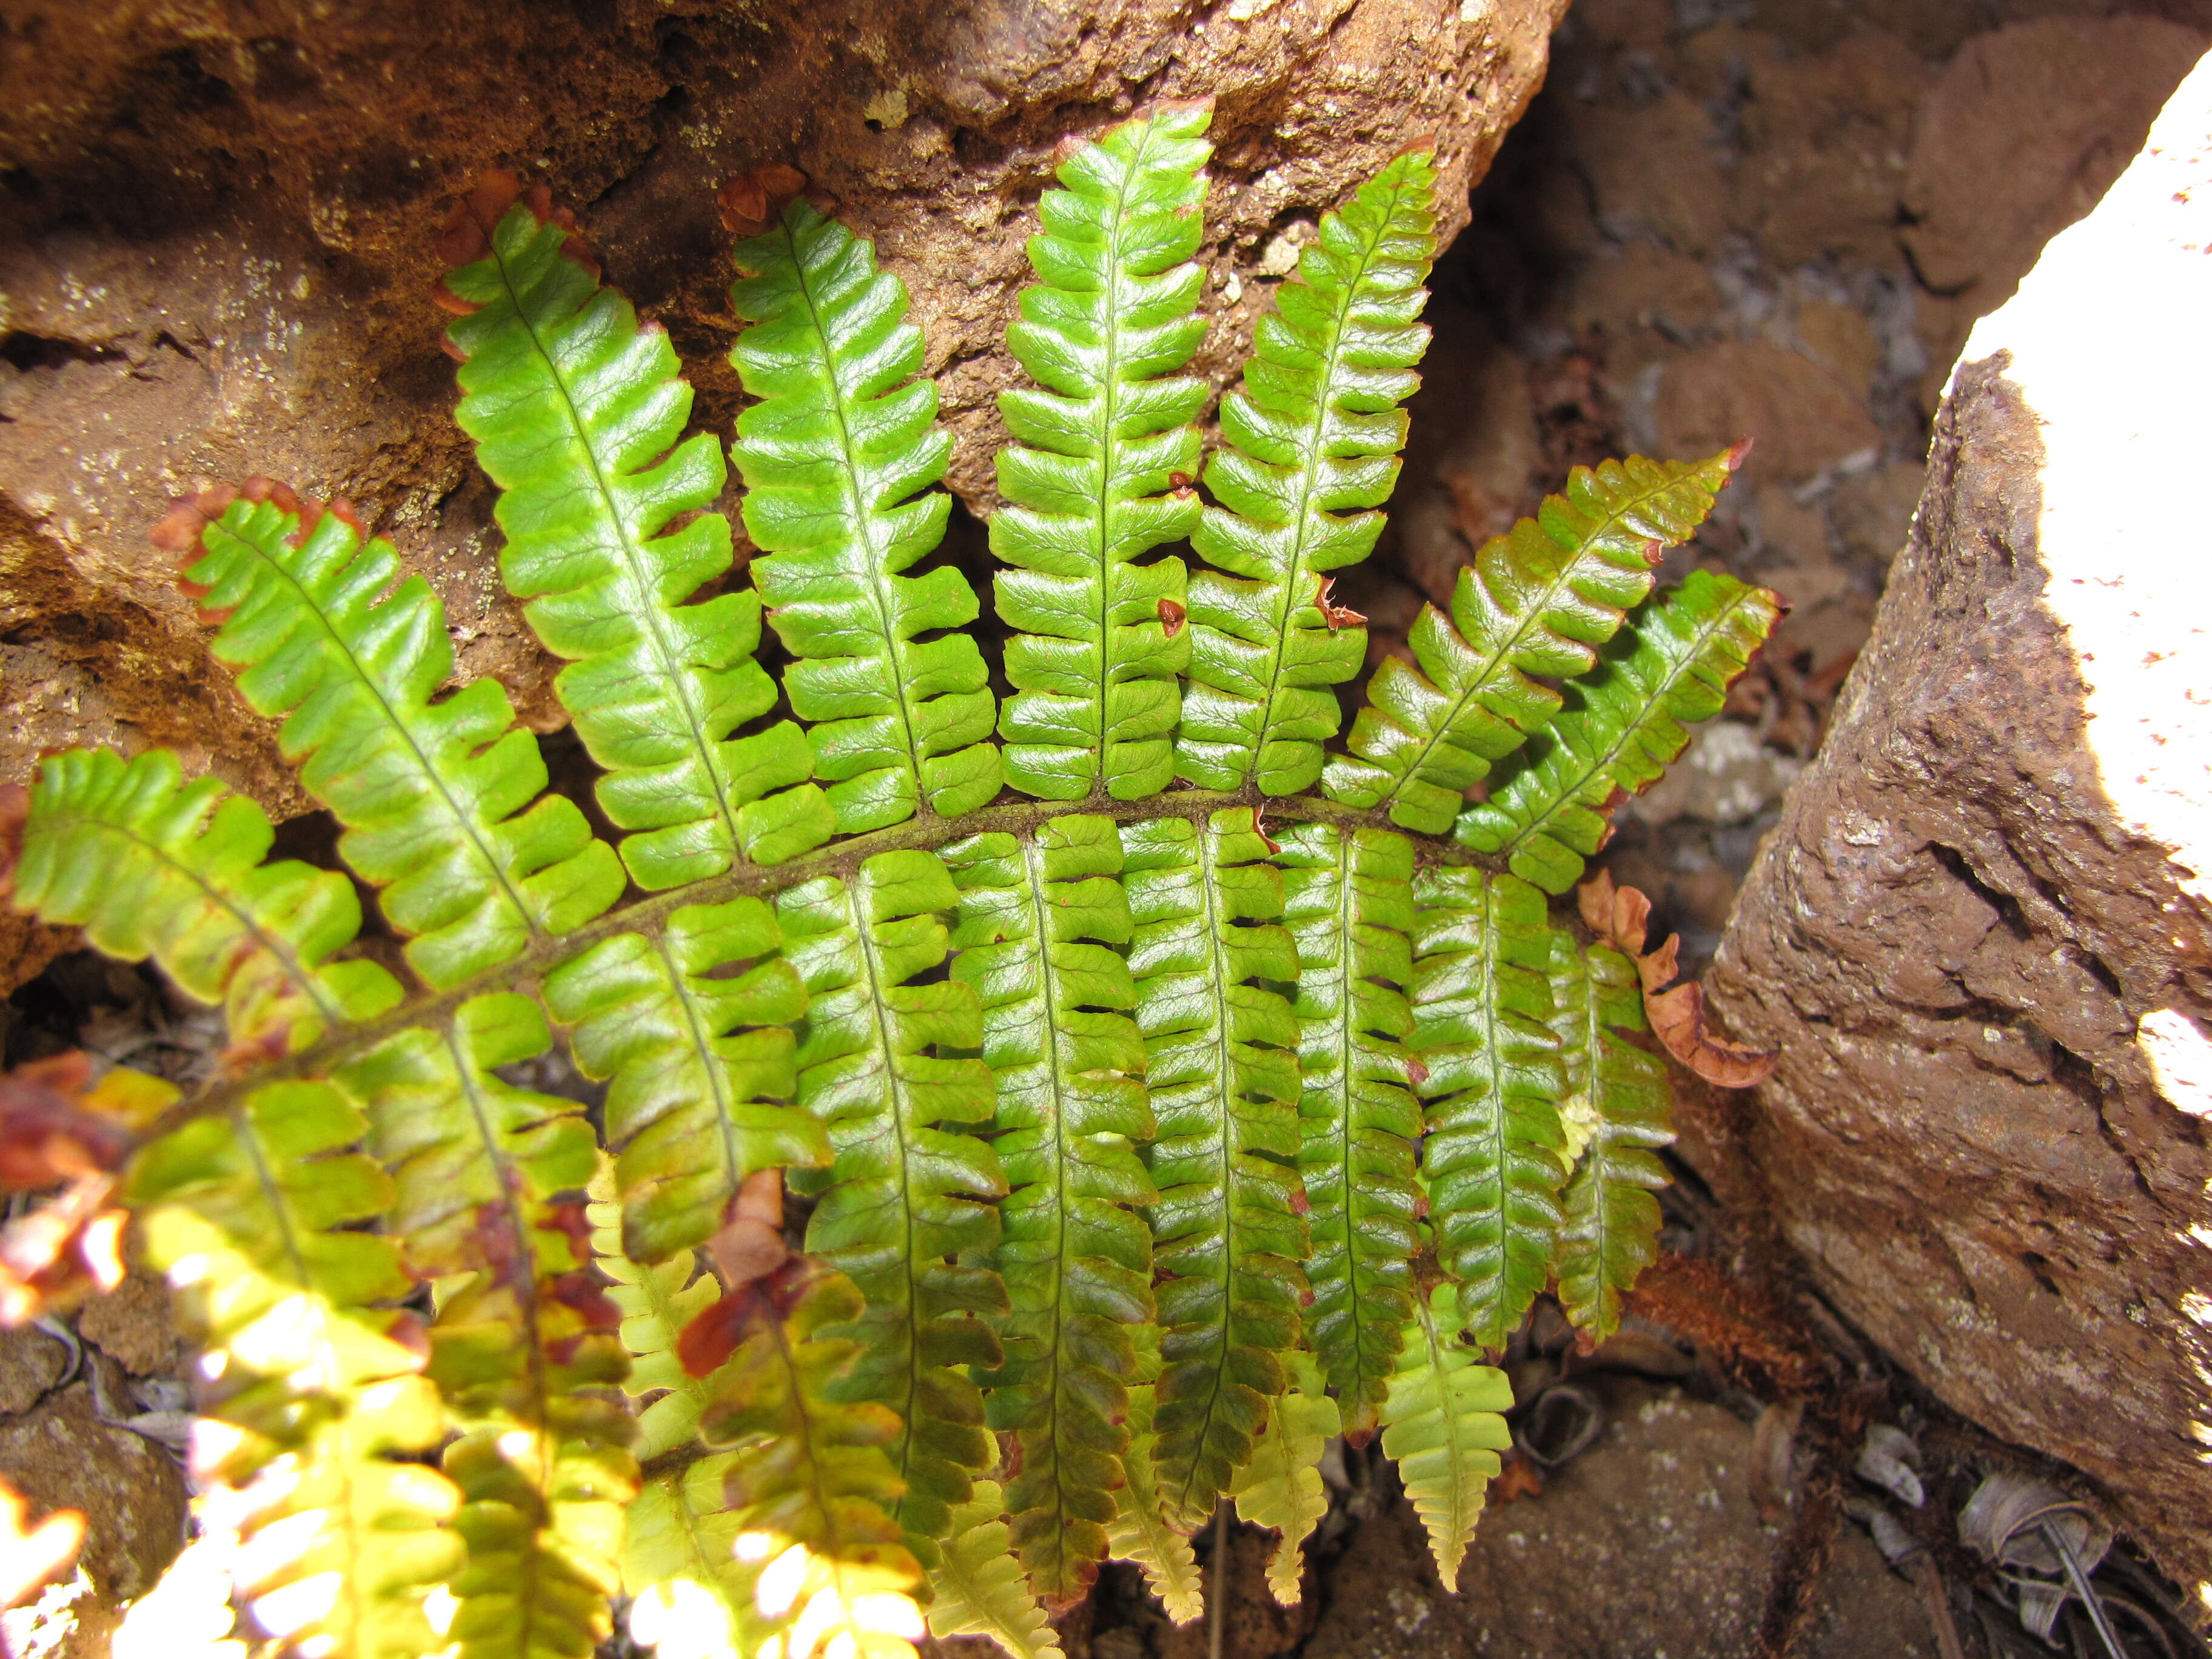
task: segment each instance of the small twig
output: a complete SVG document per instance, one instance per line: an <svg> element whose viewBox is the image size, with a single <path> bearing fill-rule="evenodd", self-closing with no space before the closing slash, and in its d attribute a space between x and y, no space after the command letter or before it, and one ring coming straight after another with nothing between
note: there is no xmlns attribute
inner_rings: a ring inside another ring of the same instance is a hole
<svg viewBox="0 0 2212 1659"><path fill-rule="evenodd" d="M2075 1594L2081 1599L2098 1637L2112 1659L2127 1659L2100 1600L2093 1589L2072 1546L2050 1516L2046 1516L2039 1522L2043 1535L2058 1555Z"/></svg>
<svg viewBox="0 0 2212 1659"><path fill-rule="evenodd" d="M1915 1577L1922 1591L1927 1615L1942 1659L1964 1659L1963 1648L1946 1598L1943 1580L1935 1560L1923 1551L1913 1563Z"/></svg>
<svg viewBox="0 0 2212 1659"><path fill-rule="evenodd" d="M1207 1645L1208 1659L1223 1659L1226 1593L1229 1501L1225 1497L1218 1500L1213 1525L1213 1539L1207 1589L1208 1622Z"/></svg>

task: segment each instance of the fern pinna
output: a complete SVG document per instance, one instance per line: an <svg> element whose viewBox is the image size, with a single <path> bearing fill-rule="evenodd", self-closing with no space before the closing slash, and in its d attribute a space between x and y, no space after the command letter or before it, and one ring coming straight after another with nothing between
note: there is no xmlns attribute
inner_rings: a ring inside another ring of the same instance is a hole
<svg viewBox="0 0 2212 1659"><path fill-rule="evenodd" d="M1138 1561L1178 1621L1200 1607L1188 1537L1224 1502L1283 1535L1269 1583L1294 1600L1330 1437L1382 1435L1451 1580L1504 1441L1504 1380L1483 1363L1547 1288L1598 1340L1652 1250L1668 1103L1629 961L1553 907L1607 836L1607 813L1674 758L1776 619L1773 596L1711 572L1654 595L1653 567L1705 516L1735 458L1581 468L1536 517L1491 542L1375 675L1339 751L1340 695L1367 660L1365 632L1329 584L1375 545L1404 435L1435 223L1431 157L1406 153L1319 224L1206 437L1201 384L1180 374L1200 343L1206 107L1169 106L1068 151L1044 199L1011 349L1031 382L1006 393L995 605L1008 629L1003 705L972 634L981 602L939 546L948 447L902 284L777 168L730 187L743 410L732 447L756 558L736 580L720 447L700 434L667 337L606 285L571 216L497 175L459 205L441 241L463 425L500 493L503 568L592 762L602 840L490 680L459 686L438 600L353 511L259 480L185 501L155 532L217 628L211 645L343 831L338 848L401 946L372 950L354 882L280 860L260 810L160 754L52 756L5 822L13 902L123 957L150 958L231 1023L222 1077L148 1133L121 1186L204 1350L194 1457L208 1521L237 1531L241 1630L301 1654L585 1656L626 1596L635 1636L676 1654L890 1654L929 1631L988 1635L1020 1659L1055 1652L1048 1625L1112 1557ZM518 1080L558 1039L595 1092L584 1105ZM780 680L757 659L763 622L783 643Z"/></svg>

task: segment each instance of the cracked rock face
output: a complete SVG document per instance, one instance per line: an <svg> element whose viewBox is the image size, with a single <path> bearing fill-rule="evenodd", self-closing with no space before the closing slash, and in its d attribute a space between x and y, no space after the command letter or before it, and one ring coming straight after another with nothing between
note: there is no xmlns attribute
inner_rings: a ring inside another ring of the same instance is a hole
<svg viewBox="0 0 2212 1659"><path fill-rule="evenodd" d="M258 471L319 495L347 494L444 597L464 676L498 674L538 729L560 725L545 659L499 586L490 497L453 426L431 241L447 199L489 165L514 165L578 209L611 278L666 324L698 386L697 422L726 434L736 409L726 249L711 198L721 179L766 163L795 163L868 235L912 289L957 447L950 485L973 508L990 505L1006 321L1027 274L1023 240L1062 136L1095 131L1158 98L1216 98L1206 306L1213 325L1196 371L1224 385L1259 312L1322 210L1414 139L1438 144L1447 236L1464 220L1466 192L1540 82L1563 0L128 0L95 6L23 0L0 23L0 778L21 779L40 750L81 742L172 745L286 816L307 806L278 762L271 734L205 663L196 623L144 534L173 495Z"/></svg>
<svg viewBox="0 0 2212 1659"><path fill-rule="evenodd" d="M1977 326L1940 417L1918 517L1821 754L1799 781L1748 879L1707 987L1733 1036L1782 1052L1775 1077L1746 1102L1693 1115L1685 1149L1728 1196L1770 1207L1837 1306L1962 1414L2083 1470L2177 1577L2212 1577L2203 1521L2212 1403L2206 1127L2212 1091L2212 581L2200 549L2160 517L2154 480L2183 475L2201 453L2201 417L2175 401L2212 370L2200 275L2212 237L2212 69L2200 64L2152 129L2150 145L2089 218L2054 240L2014 300Z"/></svg>

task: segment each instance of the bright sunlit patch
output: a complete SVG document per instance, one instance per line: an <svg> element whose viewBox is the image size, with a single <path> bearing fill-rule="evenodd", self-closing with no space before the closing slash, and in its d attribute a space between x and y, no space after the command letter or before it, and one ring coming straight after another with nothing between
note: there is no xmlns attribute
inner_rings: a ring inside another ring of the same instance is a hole
<svg viewBox="0 0 2212 1659"><path fill-rule="evenodd" d="M536 1436L529 1431L518 1429L507 1431L498 1437L497 1445L501 1456L511 1463L520 1463L528 1461L535 1455L538 1443Z"/></svg>
<svg viewBox="0 0 2212 1659"><path fill-rule="evenodd" d="M329 1615L336 1605L343 1587L342 1575L334 1570L313 1575L256 1598L252 1605L253 1616L265 1629L281 1638L308 1628ZM308 1659L315 1659L302 1644L299 1650ZM287 1517L288 1522L301 1517ZM319 1514L314 1517L319 1526Z"/></svg>
<svg viewBox="0 0 2212 1659"><path fill-rule="evenodd" d="M735 1636L729 1611L712 1590L691 1579L680 1577L646 1590L632 1605L628 1623L634 1641L655 1649L656 1659L736 1659Z"/></svg>
<svg viewBox="0 0 2212 1659"><path fill-rule="evenodd" d="M805 1584L810 1557L804 1545L793 1544L775 1559L762 1573L755 1587L756 1603L760 1612L769 1619L781 1619L789 1613Z"/></svg>
<svg viewBox="0 0 2212 1659"><path fill-rule="evenodd" d="M778 1534L762 1531L749 1531L738 1534L733 1541L732 1553L734 1559L753 1565L766 1560L775 1553L778 1540Z"/></svg>
<svg viewBox="0 0 2212 1659"><path fill-rule="evenodd" d="M434 1633L441 1638L448 1635L459 1603L448 1585L439 1583L432 1588L424 1598L422 1608L426 1619Z"/></svg>

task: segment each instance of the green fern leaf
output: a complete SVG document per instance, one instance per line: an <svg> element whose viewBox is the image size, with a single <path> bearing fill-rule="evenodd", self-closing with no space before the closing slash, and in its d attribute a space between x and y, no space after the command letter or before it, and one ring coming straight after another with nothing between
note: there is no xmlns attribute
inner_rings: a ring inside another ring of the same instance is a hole
<svg viewBox="0 0 2212 1659"><path fill-rule="evenodd" d="M341 1085L369 1105L373 1148L392 1170L398 1193L392 1219L415 1273L439 1283L430 1368L464 1431L443 1461L465 1500L456 1527L468 1546L468 1563L452 1586L459 1604L451 1629L463 1659L586 1659L610 1631L607 1601L618 1588L622 1512L637 1490L629 1418L598 1390L622 1381L627 1364L611 1328L617 1317L591 1278L581 1202L562 1200L592 1181L598 1157L592 1131L578 1103L520 1090L495 1072L546 1052L551 1038L537 1004L505 993L465 1001L446 1027L409 1030L340 1071Z"/></svg>
<svg viewBox="0 0 2212 1659"><path fill-rule="evenodd" d="M1024 290L1007 347L1037 386L1002 393L999 407L1015 442L998 455L998 488L1009 503L990 520L990 545L1009 568L995 579L997 612L1017 632L1006 647L1005 672L1016 691L1001 714L1008 782L1048 799L1078 799L1099 784L1116 799L1143 799L1170 782L1181 674L1189 657L1182 623L1185 567L1173 556L1138 565L1139 556L1190 535L1200 510L1188 481L1198 472L1201 441L1194 422L1208 398L1203 382L1179 374L1203 339L1206 325L1195 313L1204 273L1192 259L1200 242L1210 103L1164 106L1078 149L1057 170L1062 189L1045 191L1028 255L1040 283Z"/></svg>
<svg viewBox="0 0 2212 1659"><path fill-rule="evenodd" d="M787 1027L805 1012L806 993L793 968L776 957L782 940L772 910L762 899L744 897L720 904L679 907L652 933L626 933L602 941L548 974L542 992L554 1018L573 1026L571 1049L584 1076L610 1082L603 1116L624 1210L623 1255L648 1263L704 1243L723 1224L727 1206L745 1176L764 1168L827 1165L830 1150L818 1120L790 1103L796 1089L795 1041Z"/></svg>
<svg viewBox="0 0 2212 1659"><path fill-rule="evenodd" d="M634 1454L643 1464L693 1443L700 1417L722 1378L721 1370L700 1379L688 1375L677 1352L678 1339L687 1324L718 1300L720 1286L711 1273L699 1273L696 1256L685 1251L654 1266L642 1266L622 1252L619 1206L601 1200L586 1206L596 1267L611 1280L607 1296L622 1315L620 1334L630 1364L622 1388L634 1399L654 1396L638 1413ZM596 1178L591 1189L596 1197L611 1188L611 1182Z"/></svg>
<svg viewBox="0 0 2212 1659"><path fill-rule="evenodd" d="M977 1481L971 1501L952 1510L939 1563L928 1573L933 1596L927 1614L930 1632L940 1640L964 1635L987 1637L1012 1659L1061 1659L1061 1649L1011 1550L1012 1530L1003 1518L1008 1502L996 1482Z"/></svg>
<svg viewBox="0 0 2212 1659"><path fill-rule="evenodd" d="M1231 1488L1240 1517L1249 1523L1274 1529L1280 1534L1267 1569L1269 1589L1279 1604L1293 1607L1302 1600L1303 1543L1328 1510L1328 1497L1318 1466L1329 1440L1343 1431L1337 1402L1325 1394L1320 1372L1310 1357L1301 1353L1290 1358L1296 1386L1273 1404L1267 1425L1249 1462L1238 1473Z"/></svg>
<svg viewBox="0 0 2212 1659"><path fill-rule="evenodd" d="M902 1487L886 1451L901 1437L898 1419L883 1406L848 1401L862 1350L844 1334L866 1324L862 1297L850 1280L801 1261L761 1283L750 1333L718 1375L726 1380L701 1420L708 1443L732 1448L725 1496L739 1529L732 1550L741 1567L758 1565L751 1605L774 1638L753 1651L785 1659L908 1659L924 1626L915 1600L922 1575L890 1512Z"/></svg>
<svg viewBox="0 0 2212 1659"><path fill-rule="evenodd" d="M1019 1469L1006 1487L1013 1540L1035 1590L1054 1605L1079 1598L1104 1555L1126 1436L1120 1426L1133 1356L1128 1329L1151 1319L1151 1237L1133 1208L1157 1197L1134 1146L1154 1132L1144 1085L1145 1045L1131 1014L1136 994L1123 956L1133 927L1119 877L1123 856L1115 824L1101 816L1069 816L1044 823L1026 842L1006 834L975 836L943 851L961 893L953 976L975 988L983 1008L983 1058L997 1081L996 1152L1010 1188L1000 1206L1002 1237L993 1261L1007 1289L1011 1311L999 1322L1006 1363L981 1376L989 1426L1017 1434Z"/></svg>
<svg viewBox="0 0 2212 1659"><path fill-rule="evenodd" d="M732 1452L704 1456L647 1480L628 1513L622 1565L625 1591L633 1600L627 1626L633 1642L654 1650L655 1659L750 1659L776 1632L754 1609L761 1561L738 1559L735 1553L744 1532L738 1512L728 1507L726 1488L742 1461Z"/></svg>
<svg viewBox="0 0 2212 1659"><path fill-rule="evenodd" d="M264 863L275 837L262 809L208 777L184 784L174 756L151 750L128 762L108 751L74 750L41 761L14 876L15 904L57 925L82 925L94 946L122 960L155 959L186 994L223 1008L234 1053L271 1057L304 1050L325 1030L381 1013L401 1000L398 983L372 961L330 959L357 936L362 914L355 887L344 876L293 861Z"/></svg>
<svg viewBox="0 0 2212 1659"><path fill-rule="evenodd" d="M1421 1088L1429 1103L1420 1174L1430 1194L1439 1257L1460 1285L1460 1304L1471 1334L1484 1347L1500 1347L1548 1280L1560 1218L1557 1204L1564 1134L1556 1104L1565 1094L1556 1038L1550 1030L1549 930L1543 895L1516 878L1445 866L1417 876L1413 981L1414 1048L1427 1072Z"/></svg>
<svg viewBox="0 0 2212 1659"><path fill-rule="evenodd" d="M425 1596L459 1566L459 1544L447 1527L459 1502L451 1484L416 1460L444 1438L447 1420L411 1348L387 1334L396 1317L374 1307L411 1289L392 1240L356 1230L391 1207L392 1183L371 1160L351 1149L365 1129L361 1113L327 1083L283 1082L264 1085L228 1112L198 1118L143 1149L128 1176L126 1199L142 1215L146 1257L176 1286L179 1320L205 1354L196 1370L193 1475L200 1486L232 1488L223 1504L246 1543L236 1591L259 1626L297 1650L327 1652L342 1659L416 1659L440 1646L424 1611Z"/></svg>
<svg viewBox="0 0 2212 1659"><path fill-rule="evenodd" d="M1126 1425L1130 1441L1122 1458L1124 1478L1115 1492L1115 1516L1108 1530L1111 1556L1139 1565L1150 1591L1160 1600L1171 1622L1184 1626L1202 1616L1204 1607L1202 1580L1188 1537L1168 1523L1155 1456L1157 1440L1153 1427L1155 1384L1161 1370L1157 1325L1146 1325L1134 1331L1135 1380L1129 1389Z"/></svg>
<svg viewBox="0 0 2212 1659"><path fill-rule="evenodd" d="M787 720L744 738L731 733L775 706L776 687L756 660L761 600L747 589L686 603L732 565L730 527L721 514L702 511L723 489L725 464L710 434L680 440L693 400L663 327L640 322L621 292L604 286L564 225L518 202L489 229L487 257L447 275L447 290L472 311L450 325L446 338L462 361L458 424L476 441L478 463L501 489L501 574L545 647L568 662L555 686L588 753L605 770L595 795L611 823L628 832L621 853L638 885L655 890L720 874L739 858L773 863L828 839L831 815L809 778L812 757L801 731Z"/></svg>
<svg viewBox="0 0 2212 1659"><path fill-rule="evenodd" d="M1202 827L1176 817L1125 826L1125 884L1135 929L1130 957L1158 1133L1146 1156L1159 1196L1151 1210L1164 1371L1156 1390L1157 1458L1169 1516L1188 1527L1205 1521L1264 1425L1268 1402L1285 1388L1280 1356L1298 1344L1308 1239L1299 1209L1298 1020L1279 987L1296 984L1299 965L1291 937L1281 926L1283 884L1251 808L1218 811Z"/></svg>
<svg viewBox="0 0 2212 1659"><path fill-rule="evenodd" d="M1611 831L1607 814L1613 802L1650 786L1688 744L1686 726L1714 716L1781 614L1776 596L1723 574L1700 570L1636 613L1632 634L1607 653L1600 671L1574 683L1572 703L1492 789L1489 799L1461 811L1455 832L1458 840L1486 852L1504 854L1514 872L1556 895L1571 887Z"/></svg>
<svg viewBox="0 0 2212 1659"><path fill-rule="evenodd" d="M1408 637L1419 669L1393 659L1378 667L1348 741L1354 757L1333 758L1325 769L1322 787L1330 798L1355 806L1387 809L1394 823L1426 833L1443 833L1462 805L1464 791L1553 717L1560 696L1529 676L1576 676L1595 666L1597 651L1651 590L1653 567L1665 549L1686 540L1711 508L1741 452L1733 449L1697 464L1632 459L1574 471L1565 493L1547 498L1536 516L1486 544L1458 579L1449 618L1426 605Z"/></svg>
<svg viewBox="0 0 2212 1659"><path fill-rule="evenodd" d="M1550 976L1570 1115L1588 1117L1588 1142L1565 1187L1558 1270L1559 1297L1574 1325L1601 1342L1618 1328L1622 1297L1655 1259L1661 1215L1654 1194L1670 1179L1654 1150L1672 1143L1671 1106L1664 1065L1658 1058L1624 1040L1619 1033L1645 1030L1641 988L1634 965L1619 951L1599 944L1578 946L1564 931L1553 931Z"/></svg>
<svg viewBox="0 0 2212 1659"><path fill-rule="evenodd" d="M1418 1062L1406 1047L1414 1024L1404 989L1412 982L1413 848L1404 837L1385 831L1302 823L1285 830L1277 862L1285 868L1285 916L1298 951L1302 1142L1298 1164L1310 1203L1311 1307L1304 1316L1309 1340L1341 1401L1346 1433L1370 1433L1397 1357L1401 1328L1412 1316L1410 1264L1419 1198L1413 1171L1422 1113L1409 1085Z"/></svg>
<svg viewBox="0 0 2212 1659"><path fill-rule="evenodd" d="M1405 1489L1425 1528L1441 1583L1447 1591L1456 1590L1459 1568L1484 1506L1487 1483L1500 1472L1499 1452L1511 1446L1511 1436L1502 1414L1514 1404L1510 1386L1503 1372L1479 1363L1456 1336L1462 1315L1450 1285L1443 1283L1415 1304L1415 1317L1407 1328L1401 1364L1382 1410L1382 1448L1396 1462Z"/></svg>
<svg viewBox="0 0 2212 1659"><path fill-rule="evenodd" d="M937 547L947 525L951 497L935 489L951 458L951 436L936 425L937 387L921 374L925 348L900 279L877 268L872 246L799 199L769 233L738 243L732 307L747 321L730 359L757 402L739 416L732 453L748 489L742 512L748 533L768 555L750 567L780 637L798 661L785 674L785 690L799 717L813 722L814 774L827 782L838 830L851 833L903 821L924 801L939 816L954 817L989 802L1001 785L987 670L973 636L958 631L979 616L978 598L957 568L942 565L917 578L899 574Z"/></svg>
<svg viewBox="0 0 2212 1659"><path fill-rule="evenodd" d="M599 915L621 895L622 866L566 798L544 794L548 775L535 738L517 725L504 688L483 678L434 702L454 667L441 605L419 574L398 581L398 557L386 541L363 542L349 516L270 490L267 499L236 498L198 529L187 578L208 613L227 616L210 650L236 670L244 697L261 714L285 717L279 741L306 787L347 827L339 851L356 872L379 887L384 915L410 939L406 959L428 984L450 986Z"/></svg>
<svg viewBox="0 0 2212 1659"><path fill-rule="evenodd" d="M1328 212L1300 257L1297 276L1278 289L1276 311L1260 317L1243 385L1219 404L1224 444L1209 459L1204 479L1219 505L1207 507L1193 536L1194 550L1213 568L1189 578L1190 668L1176 740L1176 771L1202 788L1234 789L1255 776L1263 793L1280 796L1309 788L1322 773L1322 743L1337 735L1342 715L1331 687L1354 678L1364 662L1366 634L1327 604L1328 572L1364 560L1379 536L1407 428L1401 402L1413 392L1430 331L1419 322L1434 250L1434 157L1419 150L1394 159L1338 212Z"/></svg>
<svg viewBox="0 0 2212 1659"><path fill-rule="evenodd" d="M943 916L957 908L959 896L943 863L929 853L902 850L870 857L848 883L828 877L786 890L776 901L789 957L811 997L799 1044L799 1103L824 1121L836 1155L828 1188L808 1221L807 1250L853 1279L867 1305L849 1332L861 1349L848 1384L852 1396L888 1406L903 1425L892 1462L904 1489L894 1512L925 1562L952 1508L969 1501L970 1476L996 1462L978 1390L964 1368L996 1366L1002 1358L988 1320L1006 1310L999 1278L982 1266L1000 1243L999 1214L989 1201L1006 1192L1005 1176L990 1146L956 1126L987 1125L993 1115L993 1078L981 1059L932 1054L949 1048L972 1056L984 1039L977 994L963 982L911 983L945 963L950 939Z"/></svg>

